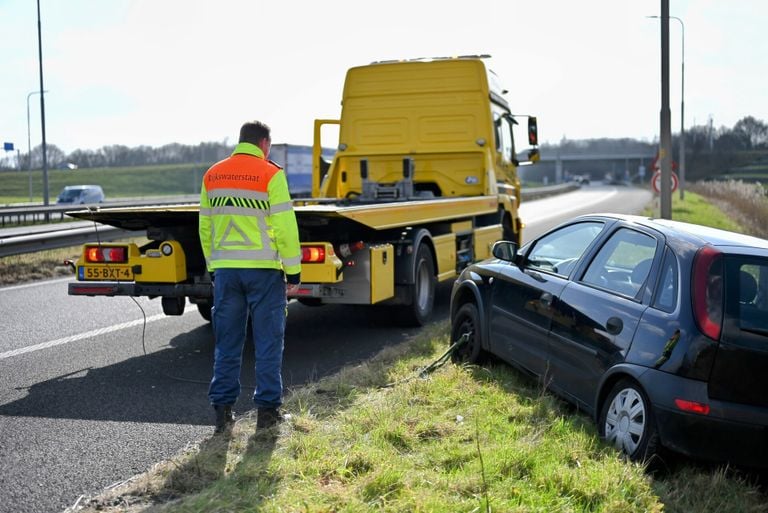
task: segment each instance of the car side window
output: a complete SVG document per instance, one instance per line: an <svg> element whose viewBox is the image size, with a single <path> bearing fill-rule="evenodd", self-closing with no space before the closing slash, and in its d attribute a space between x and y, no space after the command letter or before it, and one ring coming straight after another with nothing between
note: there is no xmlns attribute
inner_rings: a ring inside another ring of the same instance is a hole
<svg viewBox="0 0 768 513"><path fill-rule="evenodd" d="M598 252L589 266L583 278L582 282L627 296L636 297L648 278L656 249L656 239L644 233L626 228L620 228L613 234Z"/></svg>
<svg viewBox="0 0 768 513"><path fill-rule="evenodd" d="M604 225L602 222L588 221L565 226L539 239L527 255L527 265L535 269L555 273L566 277L575 266L581 256L602 230Z"/></svg>
<svg viewBox="0 0 768 513"><path fill-rule="evenodd" d="M677 306L678 290L678 262L673 252L667 248L662 265L658 285L652 305L653 307L666 312L673 312Z"/></svg>

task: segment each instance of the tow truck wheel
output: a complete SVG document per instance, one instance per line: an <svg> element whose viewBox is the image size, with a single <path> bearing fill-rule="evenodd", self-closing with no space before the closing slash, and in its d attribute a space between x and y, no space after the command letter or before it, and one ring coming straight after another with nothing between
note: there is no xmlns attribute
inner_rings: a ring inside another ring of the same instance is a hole
<svg viewBox="0 0 768 513"><path fill-rule="evenodd" d="M209 303L197 303L197 307L198 311L203 319L210 322L212 318L212 305Z"/></svg>
<svg viewBox="0 0 768 513"><path fill-rule="evenodd" d="M513 241L517 241L517 235L513 226L510 214L502 208L500 208L500 223L502 226L502 236L503 240Z"/></svg>
<svg viewBox="0 0 768 513"><path fill-rule="evenodd" d="M162 308L165 315L173 316L178 315L182 315L184 312L186 301L184 297L169 297L162 297Z"/></svg>
<svg viewBox="0 0 768 513"><path fill-rule="evenodd" d="M410 304L405 307L404 316L405 322L410 325L421 326L427 323L433 311L436 281L432 252L427 244L420 244L414 259L414 283L409 288Z"/></svg>

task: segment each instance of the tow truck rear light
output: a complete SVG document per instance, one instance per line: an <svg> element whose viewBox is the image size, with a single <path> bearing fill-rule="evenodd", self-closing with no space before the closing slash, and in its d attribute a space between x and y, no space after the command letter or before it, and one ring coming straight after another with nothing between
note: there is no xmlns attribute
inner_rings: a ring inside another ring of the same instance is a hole
<svg viewBox="0 0 768 513"><path fill-rule="evenodd" d="M128 252L126 246L113 246L96 245L92 246L86 246L85 254L87 263L125 263L128 259Z"/></svg>
<svg viewBox="0 0 768 513"><path fill-rule="evenodd" d="M301 263L321 263L325 261L326 251L324 246L302 246L302 256Z"/></svg>

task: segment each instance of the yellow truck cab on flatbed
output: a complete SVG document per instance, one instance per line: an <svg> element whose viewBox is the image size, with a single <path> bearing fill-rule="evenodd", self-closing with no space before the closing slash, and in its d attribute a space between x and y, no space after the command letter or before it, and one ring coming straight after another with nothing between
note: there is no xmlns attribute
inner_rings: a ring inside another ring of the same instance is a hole
<svg viewBox="0 0 768 513"><path fill-rule="evenodd" d="M502 238L520 242L523 224L518 215L520 185L516 171L518 164L513 128L521 117L527 118L530 149L527 160L536 161L536 118L513 114L495 75L486 67L486 56L465 57L375 63L350 69L345 80L340 120L315 120L313 151L312 197L294 200L303 252L301 286L295 298L306 304L386 304L398 310L401 318L417 325L425 322L431 314L436 282L453 279L471 262L489 257L492 244ZM197 218L184 209L158 209L105 209L95 213L79 212L70 215L119 226L134 225L146 230L152 242L145 248L127 250L121 266L139 270L133 282L97 281L89 276L111 276L88 268L110 264L89 261L86 250L77 264L79 282L70 284L69 293L97 295L101 285L108 295L149 295L162 296L165 313L180 313L188 296L206 317L210 316L210 285L196 237ZM330 163L323 158L322 126L338 125L339 138L336 153ZM141 273L150 261L149 251L158 259L151 268L152 282L142 281ZM178 273L178 258L185 258L186 273ZM178 242L172 249L165 244L170 241ZM161 266L167 265L167 280Z"/></svg>

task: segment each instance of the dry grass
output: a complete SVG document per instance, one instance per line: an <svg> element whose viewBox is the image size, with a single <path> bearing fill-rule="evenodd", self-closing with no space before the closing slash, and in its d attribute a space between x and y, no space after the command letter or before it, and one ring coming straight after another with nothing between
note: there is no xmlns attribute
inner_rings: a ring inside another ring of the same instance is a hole
<svg viewBox="0 0 768 513"><path fill-rule="evenodd" d="M72 271L63 261L68 260L75 260L80 256L81 246L57 249L0 258L0 286L17 284L42 280L71 275Z"/></svg>
<svg viewBox="0 0 768 513"><path fill-rule="evenodd" d="M763 238L768 238L768 199L766 199L766 190L761 183L752 183L734 180L727 181L707 181L694 183L689 189L708 199L743 228L745 233Z"/></svg>
<svg viewBox="0 0 768 513"><path fill-rule="evenodd" d="M75 261L81 256L82 246L54 249L32 253L9 256L0 258L0 286L19 284L73 275L73 271L65 261ZM145 244L149 241L144 236L115 242L131 242L141 245Z"/></svg>

